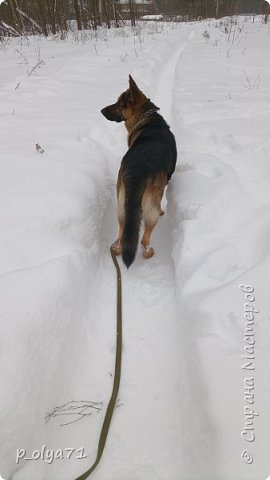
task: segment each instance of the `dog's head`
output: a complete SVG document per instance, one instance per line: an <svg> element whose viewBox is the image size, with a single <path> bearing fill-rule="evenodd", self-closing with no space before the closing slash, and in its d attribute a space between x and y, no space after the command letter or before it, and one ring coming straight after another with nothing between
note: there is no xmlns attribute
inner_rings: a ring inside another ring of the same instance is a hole
<svg viewBox="0 0 270 480"><path fill-rule="evenodd" d="M143 93L138 87L133 78L129 74L129 89L122 93L118 99L117 102L102 109L101 112L108 120L113 121L120 122L124 121L128 123L134 121L145 111L149 108L154 108L157 110L159 110Z"/></svg>

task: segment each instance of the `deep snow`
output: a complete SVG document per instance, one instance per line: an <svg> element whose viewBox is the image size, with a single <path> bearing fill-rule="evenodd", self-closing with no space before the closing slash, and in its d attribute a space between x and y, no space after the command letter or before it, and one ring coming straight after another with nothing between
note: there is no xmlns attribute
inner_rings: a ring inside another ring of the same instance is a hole
<svg viewBox="0 0 270 480"><path fill-rule="evenodd" d="M269 351L268 273L269 269L269 150L270 105L269 26L241 18L233 25L212 21L190 24L147 23L132 30L128 28L74 36L65 40L35 38L10 41L0 45L0 114L1 202L0 206L1 276L1 410L0 470L3 476L13 480L71 480L89 466L94 458L104 410L111 390L115 345L115 273L108 250L117 233L115 185L120 160L126 149L126 134L122 125L106 122L99 109L114 101L126 87L129 73L160 108L176 136L179 156L177 170L169 186L167 214L161 218L153 237L157 256L147 262L139 255L128 273L123 267L124 325L123 375L119 399L103 460L93 477L98 480L222 480L265 479L269 471ZM259 310L253 331L256 337L254 371L242 370L245 341L244 295L238 284L253 285L255 301L248 304ZM73 424L61 427L63 417L44 419L56 406L78 400L103 402L102 410ZM56 460L52 463L22 459L16 464L16 450L24 448L29 456L43 445L48 449L83 448L88 459ZM247 442L241 434L245 426L244 409L248 405L258 413L252 421L256 437L254 442ZM244 397L244 378L255 378L254 404L248 404ZM253 464L246 464L240 456L245 449L253 455ZM46 151L42 154L35 151L36 142Z"/></svg>

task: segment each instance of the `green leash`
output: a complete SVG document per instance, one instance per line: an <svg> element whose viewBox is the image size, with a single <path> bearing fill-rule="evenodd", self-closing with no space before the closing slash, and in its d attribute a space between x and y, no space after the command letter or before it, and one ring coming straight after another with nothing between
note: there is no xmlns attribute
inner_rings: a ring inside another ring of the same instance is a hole
<svg viewBox="0 0 270 480"><path fill-rule="evenodd" d="M116 348L115 365L113 387L110 399L107 408L100 434L97 452L96 460L90 468L74 480L86 480L92 473L98 465L102 457L106 442L112 418L116 403L119 390L121 375L122 344L122 288L121 271L114 252L111 245L110 251L112 259L116 269L117 277L117 311Z"/></svg>

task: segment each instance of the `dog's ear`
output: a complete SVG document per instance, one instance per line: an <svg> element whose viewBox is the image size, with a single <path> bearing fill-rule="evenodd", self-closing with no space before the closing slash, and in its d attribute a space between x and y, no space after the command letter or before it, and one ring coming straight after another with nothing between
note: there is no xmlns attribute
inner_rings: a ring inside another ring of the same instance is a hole
<svg viewBox="0 0 270 480"><path fill-rule="evenodd" d="M140 91L137 85L134 80L131 76L130 74L129 76L129 87L133 98L137 97L136 96Z"/></svg>

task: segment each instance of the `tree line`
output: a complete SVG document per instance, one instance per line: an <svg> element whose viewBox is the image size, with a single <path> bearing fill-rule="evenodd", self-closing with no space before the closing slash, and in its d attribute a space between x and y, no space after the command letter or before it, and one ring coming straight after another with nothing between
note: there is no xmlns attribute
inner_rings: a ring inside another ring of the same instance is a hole
<svg viewBox="0 0 270 480"><path fill-rule="evenodd" d="M0 6L0 36L6 35L11 36L20 36L27 33L48 35L70 30L74 24L80 30L92 28L96 29L100 26L106 24L108 28L112 26L119 27L128 19L134 26L138 16L140 0L5 0ZM264 0L148 0L153 12L177 16L177 18L193 19L200 18L219 17L241 13L269 13L269 4Z"/></svg>
<svg viewBox="0 0 270 480"><path fill-rule="evenodd" d="M46 37L50 33L55 33L67 31L72 27L72 21L76 21L76 25L79 30L93 28L95 29L100 26L105 22L109 29L113 20L119 26L114 0L5 0L0 7L0 34L19 36L25 33L43 33Z"/></svg>
<svg viewBox="0 0 270 480"><path fill-rule="evenodd" d="M255 14L263 13L263 5L269 6L265 0L156 0L156 3L160 11L168 12L169 11L196 18L196 17L209 18L216 18L238 14L250 13Z"/></svg>

